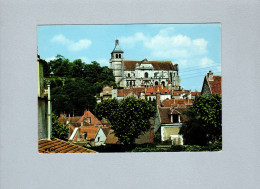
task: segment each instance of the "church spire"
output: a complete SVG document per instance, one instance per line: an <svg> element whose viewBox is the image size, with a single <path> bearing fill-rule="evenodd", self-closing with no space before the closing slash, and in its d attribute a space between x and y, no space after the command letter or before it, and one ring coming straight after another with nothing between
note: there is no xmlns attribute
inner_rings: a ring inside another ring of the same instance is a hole
<svg viewBox="0 0 260 189"><path fill-rule="evenodd" d="M119 41L117 38L115 41L115 47L113 51L111 52L114 53L124 53L121 49L119 45Z"/></svg>

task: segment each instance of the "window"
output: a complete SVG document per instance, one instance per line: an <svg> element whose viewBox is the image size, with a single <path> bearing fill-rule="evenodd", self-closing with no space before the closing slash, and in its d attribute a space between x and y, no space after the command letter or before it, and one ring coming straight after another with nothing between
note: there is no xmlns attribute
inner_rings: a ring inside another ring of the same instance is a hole
<svg viewBox="0 0 260 189"><path fill-rule="evenodd" d="M98 143L100 141L100 137L98 137Z"/></svg>
<svg viewBox="0 0 260 189"><path fill-rule="evenodd" d="M173 115L173 123L178 123L178 116L180 115Z"/></svg>
<svg viewBox="0 0 260 189"><path fill-rule="evenodd" d="M172 73L170 73L170 80L172 84Z"/></svg>
<svg viewBox="0 0 260 189"><path fill-rule="evenodd" d="M91 117L87 117L87 123L91 123Z"/></svg>
<svg viewBox="0 0 260 189"><path fill-rule="evenodd" d="M155 85L158 85L158 81L157 82L156 80Z"/></svg>
<svg viewBox="0 0 260 189"><path fill-rule="evenodd" d="M163 87L165 87L165 82L163 80L162 83Z"/></svg>
<svg viewBox="0 0 260 189"><path fill-rule="evenodd" d="M128 73L128 77L130 77L130 73Z"/></svg>
<svg viewBox="0 0 260 189"><path fill-rule="evenodd" d="M84 132L83 135L83 139L87 139L87 132Z"/></svg>
<svg viewBox="0 0 260 189"><path fill-rule="evenodd" d="M148 74L149 73L145 72L145 78L148 78Z"/></svg>
<svg viewBox="0 0 260 189"><path fill-rule="evenodd" d="M116 58L118 58L118 54L116 54Z"/></svg>
<svg viewBox="0 0 260 189"><path fill-rule="evenodd" d="M121 58L121 54L119 54L119 58Z"/></svg>

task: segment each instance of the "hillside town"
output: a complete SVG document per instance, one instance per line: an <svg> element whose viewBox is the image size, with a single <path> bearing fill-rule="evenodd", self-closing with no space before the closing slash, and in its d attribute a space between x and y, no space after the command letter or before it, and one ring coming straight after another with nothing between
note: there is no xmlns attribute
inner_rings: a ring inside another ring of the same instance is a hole
<svg viewBox="0 0 260 189"><path fill-rule="evenodd" d="M144 57L144 60L124 60L124 53L119 44L119 40L115 40L115 45L111 53L109 68L113 77L113 85L110 81L106 83L94 82L99 84L99 90L96 91L96 95L92 95L95 100L92 105L89 100L79 102L84 105L84 108L78 109L68 105L63 109L62 103L69 104L63 100L59 100L58 91L57 87L52 84L58 81L58 75L50 71L49 75L44 74L44 63L37 54L38 76L38 149L39 153L91 153L114 152L144 152L156 151L160 152L169 151L218 151L222 149L221 97L222 93L221 86L222 79L221 75L216 75L211 71L205 72L205 76L200 91L195 90L185 89L181 86L181 78L179 74L179 68L178 64L174 64L170 61L148 60ZM216 108L214 114L202 112L201 117L196 114L202 109L207 109L206 112L210 112L212 108ZM67 81L62 80L61 85L65 85ZM205 103L203 108L199 107L201 103ZM79 93L85 97L84 91ZM205 117L210 118L205 122ZM210 128L206 125L214 125ZM78 71L73 78L76 78ZM210 123L213 119L215 123ZM57 105L58 101L61 105ZM74 112L78 112L76 116ZM68 101L73 98L68 98ZM214 118L214 115L219 117Z"/></svg>

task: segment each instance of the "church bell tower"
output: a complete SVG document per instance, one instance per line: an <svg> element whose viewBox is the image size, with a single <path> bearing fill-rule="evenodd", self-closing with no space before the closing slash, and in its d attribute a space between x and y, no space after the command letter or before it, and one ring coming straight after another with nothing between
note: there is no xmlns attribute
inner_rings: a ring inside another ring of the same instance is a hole
<svg viewBox="0 0 260 189"><path fill-rule="evenodd" d="M119 40L115 40L115 47L113 51L111 52L110 67L113 71L113 76L114 74L116 84L121 87L124 87L124 62L123 64L124 57L124 53L121 49L119 45Z"/></svg>

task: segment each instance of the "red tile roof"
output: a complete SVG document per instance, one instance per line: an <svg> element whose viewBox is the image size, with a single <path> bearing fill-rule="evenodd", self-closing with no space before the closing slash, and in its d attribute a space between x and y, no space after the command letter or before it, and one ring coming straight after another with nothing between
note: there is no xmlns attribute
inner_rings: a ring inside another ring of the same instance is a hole
<svg viewBox="0 0 260 189"><path fill-rule="evenodd" d="M116 137L113 130L111 129L108 135L107 136L105 143L106 144L119 144L119 140L118 137Z"/></svg>
<svg viewBox="0 0 260 189"><path fill-rule="evenodd" d="M88 140L92 140L96 138L95 137L100 127L96 126L81 126L80 129L81 137L84 137L82 135L84 134L82 133L87 133L87 138Z"/></svg>
<svg viewBox="0 0 260 189"><path fill-rule="evenodd" d="M143 87L134 87L136 88L124 89L119 89L118 92L118 96L123 97L123 96L127 96L128 95L132 92L138 96L140 96L140 93L144 93L145 92L145 88Z"/></svg>
<svg viewBox="0 0 260 189"><path fill-rule="evenodd" d="M215 81L208 81L210 89L211 89L212 94L222 94L221 85L222 81L222 77L217 75L213 75L213 80Z"/></svg>
<svg viewBox="0 0 260 189"><path fill-rule="evenodd" d="M141 64L152 64L155 70L176 70L174 66L171 61L149 61L144 63L144 62L140 61L136 61L126 60L128 61L124 61L124 69L127 70L135 70L136 64L137 62L140 66L141 62L143 63Z"/></svg>
<svg viewBox="0 0 260 189"><path fill-rule="evenodd" d="M201 92L191 92L191 95L194 96L201 95Z"/></svg>
<svg viewBox="0 0 260 189"><path fill-rule="evenodd" d="M89 125L93 126L98 124L99 125L103 124L101 122L101 121L96 118L90 111L86 110L85 109L84 114L79 118L81 119L78 119L77 123L79 123L83 122L84 119L84 125ZM85 118L86 118L89 117L91 118L91 123L89 124L87 123Z"/></svg>
<svg viewBox="0 0 260 189"><path fill-rule="evenodd" d="M192 105L194 101L194 99L189 99L189 104L187 100L188 99L174 99L176 100L172 99L167 99L162 102L162 103L164 107L169 107L173 104L174 107L184 106L188 105Z"/></svg>
<svg viewBox="0 0 260 189"><path fill-rule="evenodd" d="M171 116L171 112L170 107L159 107L159 111L161 122L161 124L167 124L172 123L171 121L170 114ZM183 112L187 110L187 108L175 108L175 110L179 112L181 117L180 116L181 122L187 121L187 118L184 114L183 116Z"/></svg>
<svg viewBox="0 0 260 189"><path fill-rule="evenodd" d="M71 143L55 138L51 140L39 140L38 143L38 149L39 153L96 153L95 151L87 149Z"/></svg>

